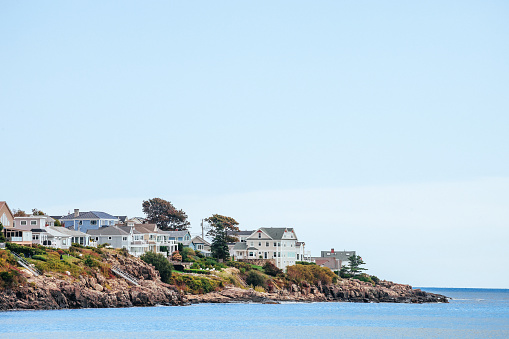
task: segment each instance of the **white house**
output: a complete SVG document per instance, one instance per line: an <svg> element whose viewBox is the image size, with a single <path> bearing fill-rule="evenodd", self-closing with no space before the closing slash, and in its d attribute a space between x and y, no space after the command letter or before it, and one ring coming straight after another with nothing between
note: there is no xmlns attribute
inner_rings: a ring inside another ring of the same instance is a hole
<svg viewBox="0 0 509 339"><path fill-rule="evenodd" d="M259 228L246 238L245 242L236 243L231 252L235 259L272 259L278 268L284 269L288 266L293 265L298 261L297 254L301 254L303 249L302 245L297 246L298 239L293 228Z"/></svg>

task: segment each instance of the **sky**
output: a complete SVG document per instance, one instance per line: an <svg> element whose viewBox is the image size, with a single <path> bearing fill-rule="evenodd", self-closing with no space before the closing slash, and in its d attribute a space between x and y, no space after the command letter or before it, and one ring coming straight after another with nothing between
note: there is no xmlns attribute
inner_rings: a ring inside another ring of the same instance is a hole
<svg viewBox="0 0 509 339"><path fill-rule="evenodd" d="M180 1L0 2L0 138L1 142L0 197L13 209L40 209L51 215L63 215L74 209L102 211L116 215L143 216L141 202L158 196L188 213L192 234L200 234L200 220L216 213L235 217L243 230L264 227L294 227L299 240L317 257L321 250L354 250L362 256L371 275L416 286L509 288L509 82L509 5L506 1L315 1L213 1Z"/></svg>

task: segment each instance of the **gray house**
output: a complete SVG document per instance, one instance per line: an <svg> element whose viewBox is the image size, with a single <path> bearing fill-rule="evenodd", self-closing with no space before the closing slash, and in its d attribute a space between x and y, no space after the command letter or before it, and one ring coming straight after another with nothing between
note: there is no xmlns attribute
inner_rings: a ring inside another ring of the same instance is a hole
<svg viewBox="0 0 509 339"><path fill-rule="evenodd" d="M92 239L96 241L98 245L105 244L110 244L114 248L124 248L129 249L132 238L131 234L126 230L121 229L117 226L110 226L106 227L102 227L98 229L91 229L87 230L87 234L89 234Z"/></svg>

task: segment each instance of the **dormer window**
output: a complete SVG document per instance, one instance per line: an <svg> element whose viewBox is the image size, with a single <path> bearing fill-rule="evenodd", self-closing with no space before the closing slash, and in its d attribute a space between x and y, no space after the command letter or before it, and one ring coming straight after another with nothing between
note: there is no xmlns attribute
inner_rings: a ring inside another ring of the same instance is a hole
<svg viewBox="0 0 509 339"><path fill-rule="evenodd" d="M261 238L261 232L258 233L258 238Z"/></svg>

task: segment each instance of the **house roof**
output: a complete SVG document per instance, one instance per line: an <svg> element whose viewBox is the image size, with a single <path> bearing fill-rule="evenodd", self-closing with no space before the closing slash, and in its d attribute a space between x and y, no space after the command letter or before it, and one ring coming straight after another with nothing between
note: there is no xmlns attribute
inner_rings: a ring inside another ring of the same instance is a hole
<svg viewBox="0 0 509 339"><path fill-rule="evenodd" d="M79 231L73 230L68 229L64 227L54 226L48 226L50 227L46 227L47 232L50 233L55 233L53 232L59 233L66 236L77 236L81 237L88 234L86 234L84 233Z"/></svg>
<svg viewBox="0 0 509 339"><path fill-rule="evenodd" d="M254 232L256 231L233 231L229 230L228 232L227 230L227 235L235 235L233 236L238 235L236 236L243 235L250 235Z"/></svg>
<svg viewBox="0 0 509 339"><path fill-rule="evenodd" d="M247 250L256 250L257 252L258 249L254 247L248 247Z"/></svg>
<svg viewBox="0 0 509 339"><path fill-rule="evenodd" d="M246 250L247 248L247 243L243 242L239 242L234 245L233 250Z"/></svg>
<svg viewBox="0 0 509 339"><path fill-rule="evenodd" d="M96 211L91 211L87 212L79 212L79 214L76 218L73 213L72 213L66 216L61 217L60 219L64 220L83 219L108 219L117 220L117 217L114 216L104 212Z"/></svg>
<svg viewBox="0 0 509 339"><path fill-rule="evenodd" d="M39 233L46 232L46 230L44 229L37 229L35 228L30 230L34 233Z"/></svg>
<svg viewBox="0 0 509 339"><path fill-rule="evenodd" d="M125 222L127 218L127 216L114 216L122 222Z"/></svg>
<svg viewBox="0 0 509 339"><path fill-rule="evenodd" d="M7 201L0 201L0 210L5 204L5 206L10 213L13 218L14 216L12 212L6 202Z"/></svg>
<svg viewBox="0 0 509 339"><path fill-rule="evenodd" d="M130 234L124 230L123 230L116 226L109 226L107 227L102 227L98 229L91 229L87 230L87 234L94 235L120 235L122 236Z"/></svg>
<svg viewBox="0 0 509 339"><path fill-rule="evenodd" d="M210 243L199 236L194 236L196 237L192 238L191 242L194 243L198 243L208 245L210 245Z"/></svg>
<svg viewBox="0 0 509 339"><path fill-rule="evenodd" d="M144 234L151 233L160 233L157 231L159 231L156 224L135 224L134 227L137 230L142 233L146 233Z"/></svg>
<svg viewBox="0 0 509 339"><path fill-rule="evenodd" d="M335 259L337 259L333 257L327 258L319 257L315 257L313 258L312 258L318 266L322 266L327 263L330 262L334 263L334 266L336 266L335 263Z"/></svg>
<svg viewBox="0 0 509 339"><path fill-rule="evenodd" d="M185 235L189 233L189 231L187 230L183 230L181 231L161 231L162 234L166 234L170 237L174 237L176 238L180 237L184 237Z"/></svg>
<svg viewBox="0 0 509 339"><path fill-rule="evenodd" d="M272 239L277 240L281 240L285 232L286 231L290 232L293 231L293 228L266 228L264 227L259 229L271 237Z"/></svg>

